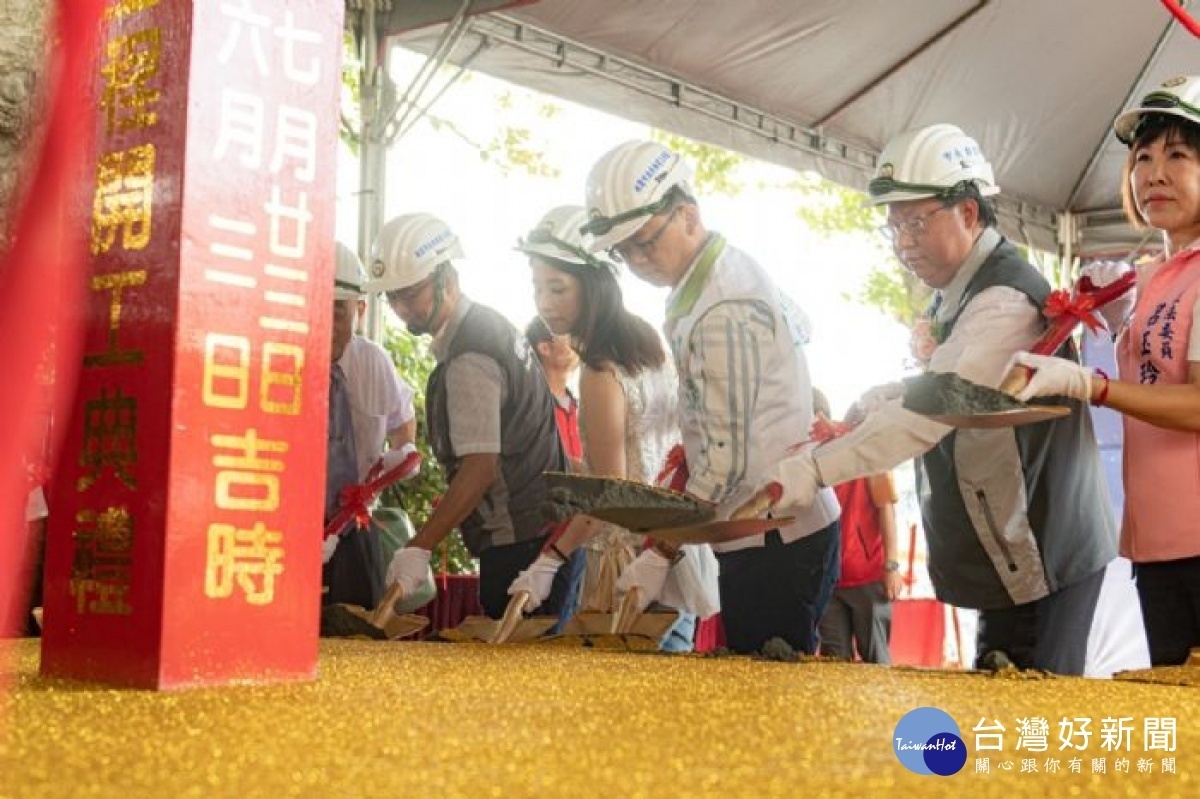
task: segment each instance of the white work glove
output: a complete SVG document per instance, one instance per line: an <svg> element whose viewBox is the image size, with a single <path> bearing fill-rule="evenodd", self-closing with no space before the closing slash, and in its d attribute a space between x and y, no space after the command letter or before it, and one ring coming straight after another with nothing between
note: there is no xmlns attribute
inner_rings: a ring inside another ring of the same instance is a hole
<svg viewBox="0 0 1200 799"><path fill-rule="evenodd" d="M407 443L396 449L389 450L383 454L381 459L382 467L381 471L385 473L390 471L400 465L407 459L409 455L417 451L415 445L411 443ZM407 480L416 476L420 470L420 462L418 459L415 466L410 473L405 474L400 477L401 480Z"/></svg>
<svg viewBox="0 0 1200 799"><path fill-rule="evenodd" d="M1065 396L1085 402L1089 401L1091 396L1091 371L1069 360L1056 357L1044 356L1022 351L1016 353L1010 361L1007 372L1018 366L1025 366L1035 370L1028 383L1015 397L1023 402L1035 397L1056 396Z"/></svg>
<svg viewBox="0 0 1200 799"><path fill-rule="evenodd" d="M340 539L340 535L332 535L324 538L322 548L322 563L327 564L331 559L338 545Z"/></svg>
<svg viewBox="0 0 1200 799"><path fill-rule="evenodd" d="M515 578L509 587L507 592L510 596L521 590L529 592L530 598L525 607L526 611L536 610L549 595L552 589L554 579L563 562L552 555L543 553Z"/></svg>
<svg viewBox="0 0 1200 799"><path fill-rule="evenodd" d="M639 588L637 607L638 612L644 612L647 606L661 595L663 587L672 564L670 560L664 557L652 548L648 548L625 567L617 581L618 594L624 595L632 588Z"/></svg>
<svg viewBox="0 0 1200 799"><path fill-rule="evenodd" d="M904 384L900 382L893 382L874 387L865 392L849 409L843 421L852 426L859 424L869 415L878 410L886 404L903 397L905 390Z"/></svg>
<svg viewBox="0 0 1200 799"><path fill-rule="evenodd" d="M1135 290L1131 290L1096 310L1104 320L1109 330L1113 335L1117 334L1132 311L1135 303ZM1099 261L1086 265L1081 272L1081 276L1088 276L1096 287L1106 286L1114 282L1134 268L1130 264L1117 261Z"/></svg>
<svg viewBox="0 0 1200 799"><path fill-rule="evenodd" d="M786 458L766 471L764 485L747 505L756 502L760 503L760 511L752 515L757 516L773 507L806 507L811 505L822 486L814 457L815 445L808 445L797 453ZM773 501L762 508L764 494L771 491L773 485L778 486L774 491ZM741 510L734 512L734 517L739 517Z"/></svg>
<svg viewBox="0 0 1200 799"><path fill-rule="evenodd" d="M431 551L415 546L409 546L397 550L388 568L386 576L386 582L389 586L395 583L400 583L404 596L409 596L415 594L426 585L430 571Z"/></svg>

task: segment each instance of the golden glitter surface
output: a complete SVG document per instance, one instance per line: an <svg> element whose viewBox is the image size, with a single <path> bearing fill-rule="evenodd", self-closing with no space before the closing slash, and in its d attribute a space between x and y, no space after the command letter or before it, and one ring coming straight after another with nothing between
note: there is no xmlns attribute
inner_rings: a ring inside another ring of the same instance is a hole
<svg viewBox="0 0 1200 799"><path fill-rule="evenodd" d="M36 641L0 642L0 682L12 683L0 715L0 797L18 799L77 797L244 799L291 797L421 797L427 799L498 797L829 797L1198 796L1200 691L1181 686L1060 678L1027 680L827 662L779 663L732 657L672 656L545 645L466 645L348 641L322 642L320 682L308 685L249 686L167 693L109 689L38 678ZM969 752L963 771L949 778L911 774L893 756L893 732L903 714L920 706L940 707L956 719ZM1177 720L1175 751L1144 751L1143 721L1151 717ZM1084 751L1059 750L1059 719L1091 718L1091 741ZM1048 751L1018 751L1017 719L1048 718ZM1132 718L1132 747L1115 753L1101 746L1101 720ZM976 752L974 727L984 720L1004 725L1004 751ZM1060 773L1044 773L1043 761L1061 759ZM991 773L978 773L976 758L988 755ZM1070 757L1082 757L1081 773L1067 773ZM1174 758L1176 773L1162 773L1162 758ZM1025 759L1036 760L1039 773L1023 772ZM1152 761L1152 771L1138 771L1139 759ZM1105 759L1105 772L1092 773L1098 759Z"/></svg>

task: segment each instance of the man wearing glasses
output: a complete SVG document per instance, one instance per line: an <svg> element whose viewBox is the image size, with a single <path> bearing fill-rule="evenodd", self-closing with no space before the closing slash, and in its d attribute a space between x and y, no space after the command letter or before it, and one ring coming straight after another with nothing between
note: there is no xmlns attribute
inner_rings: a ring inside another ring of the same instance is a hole
<svg viewBox="0 0 1200 799"><path fill-rule="evenodd" d="M679 373L681 430L688 472L686 492L717 504L724 516L747 499L770 467L784 457L789 447L808 438L812 417L812 389L802 346L805 338L803 317L752 258L705 228L689 182L691 169L677 154L657 143L632 141L615 148L597 162L588 178L587 203L590 220L583 230L592 236L592 250L606 250L639 278L656 286L671 287L664 327ZM783 638L795 649L811 653L817 648L817 626L837 579L839 556L838 504L831 490L823 489L804 507L781 507L778 515L796 518L763 535L713 547L719 561L721 613L729 648L744 653L759 651L770 638ZM625 570L624 587L638 586L642 603L652 601L665 573L664 557L651 547Z"/></svg>
<svg viewBox="0 0 1200 799"><path fill-rule="evenodd" d="M783 486L782 501L803 504L820 487L883 471L917 457L917 485L929 551L929 572L939 600L980 611L976 666L1011 663L1066 674L1083 674L1090 629L1106 565L1114 559L1116 534L1089 414L1079 401L1055 399L1074 406L1071 416L1026 426L987 430L950 428L903 409L901 383L868 391L851 414L863 420L851 434L786 459L771 474ZM1015 351L1028 349L1046 328L1041 310L1051 289L1045 280L995 228L996 214L986 198L999 192L992 169L975 141L953 125L940 124L900 134L881 153L877 176L868 186L873 202L887 207L888 223L881 229L903 266L936 291L928 314L937 344L927 368L934 372L953 373L978 384L997 388ZM1073 343L1068 342L1058 354L1076 359Z"/></svg>

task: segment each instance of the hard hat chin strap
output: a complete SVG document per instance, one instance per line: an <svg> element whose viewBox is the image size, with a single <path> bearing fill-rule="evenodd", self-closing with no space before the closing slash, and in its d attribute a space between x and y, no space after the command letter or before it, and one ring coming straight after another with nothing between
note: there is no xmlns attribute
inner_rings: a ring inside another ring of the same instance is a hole
<svg viewBox="0 0 1200 799"><path fill-rule="evenodd" d="M430 312L424 321L416 325L409 325L409 332L415 335L427 334L433 334L433 324L444 304L446 273L446 263L441 263L435 268L433 290L433 303Z"/></svg>

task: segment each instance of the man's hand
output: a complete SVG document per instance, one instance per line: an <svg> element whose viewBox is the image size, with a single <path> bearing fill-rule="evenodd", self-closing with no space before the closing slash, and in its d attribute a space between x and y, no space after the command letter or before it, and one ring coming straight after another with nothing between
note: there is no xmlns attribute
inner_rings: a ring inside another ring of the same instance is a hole
<svg viewBox="0 0 1200 799"><path fill-rule="evenodd" d="M428 582L431 572L430 565L431 551L411 545L397 551L394 556L387 570L386 581L388 585L397 583L401 586L404 596L414 595Z"/></svg>
<svg viewBox="0 0 1200 799"><path fill-rule="evenodd" d="M891 571L885 571L883 583L884 581L885 594L888 601L896 601L904 589L904 579L896 569Z"/></svg>
<svg viewBox="0 0 1200 799"><path fill-rule="evenodd" d="M412 443L407 443L396 449L389 450L382 455L381 461L382 465L381 470L384 473L388 472L404 463L409 456L418 451ZM420 459L415 459L412 467L409 472L401 475L400 480L409 480L416 476L420 470L421 463Z"/></svg>
<svg viewBox="0 0 1200 799"><path fill-rule="evenodd" d="M1016 353L1010 362L1006 374L1019 365L1035 370L1024 388L1016 394L1016 398L1024 402L1034 397L1057 396L1065 396L1085 402L1089 401L1091 396L1091 371L1072 361L1056 357L1044 356L1022 351Z"/></svg>
<svg viewBox="0 0 1200 799"><path fill-rule="evenodd" d="M814 458L815 445L809 445L797 453L784 459L766 472L763 486L757 490L754 496L732 513L731 518L735 519L760 517L774 507L806 507L812 504L818 491L823 487Z"/></svg>
<svg viewBox="0 0 1200 799"><path fill-rule="evenodd" d="M859 424L868 416L881 408L888 403L903 397L905 389L904 383L895 382L881 385L870 389L861 396L848 410L844 420L846 424L853 426Z"/></svg>
<svg viewBox="0 0 1200 799"><path fill-rule="evenodd" d="M543 553L515 578L506 592L511 595L523 590L529 592L530 598L524 608L528 611L533 611L543 603L551 592L554 579L563 562L552 554Z"/></svg>
<svg viewBox="0 0 1200 799"><path fill-rule="evenodd" d="M1136 300L1135 291L1131 290L1116 299L1097 309L1112 334L1117 334L1132 311ZM1124 262L1112 261L1099 261L1088 265L1081 271L1081 277L1089 277L1096 288L1106 286L1120 279L1134 267Z"/></svg>
<svg viewBox="0 0 1200 799"><path fill-rule="evenodd" d="M672 562L651 548L645 550L623 570L617 582L618 592L623 595L633 588L638 588L637 609L639 613L644 611L649 604L660 596Z"/></svg>

